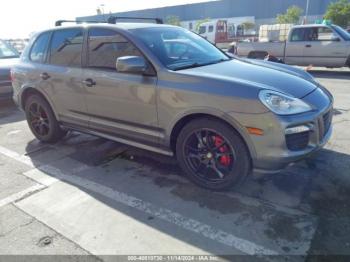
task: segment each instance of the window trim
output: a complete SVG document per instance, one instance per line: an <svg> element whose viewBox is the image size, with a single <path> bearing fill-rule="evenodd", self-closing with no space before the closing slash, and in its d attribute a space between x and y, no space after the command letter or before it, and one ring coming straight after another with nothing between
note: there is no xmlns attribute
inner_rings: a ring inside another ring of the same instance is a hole
<svg viewBox="0 0 350 262"><path fill-rule="evenodd" d="M123 37L137 49L146 61L151 68L152 74L138 74L136 75L144 76L157 77L157 72L154 66L148 58L140 48L127 36L120 30L112 28L98 27L91 26L86 29L86 39L85 60L83 66L83 68L102 71L109 72L114 72L118 74L126 74L135 75L135 74L124 72L118 72L115 67L115 69L98 68L94 67L89 67L89 42L90 30L95 29L101 29L113 31L122 36Z"/></svg>
<svg viewBox="0 0 350 262"><path fill-rule="evenodd" d="M84 49L85 30L83 27L70 27L68 28L53 30L51 32L50 44L48 50L47 60L47 64L54 66L62 67L77 68L83 68L83 59L84 53L83 55ZM81 45L82 45L80 61L80 65L76 66L66 65L62 65L52 64L51 59L51 54L52 56L51 49L53 38L55 33L65 31L73 30L75 29L79 29L82 31L82 35L83 39Z"/></svg>
<svg viewBox="0 0 350 262"><path fill-rule="evenodd" d="M30 62L38 64L47 64L48 62L48 55L49 47L51 43L52 33L52 31L46 31L41 33L36 36L34 41L30 48L28 55L28 58ZM34 46L40 37L44 35L44 34L48 34L48 40L46 44L46 46L44 52L44 58L42 62L34 61L32 60L31 56Z"/></svg>

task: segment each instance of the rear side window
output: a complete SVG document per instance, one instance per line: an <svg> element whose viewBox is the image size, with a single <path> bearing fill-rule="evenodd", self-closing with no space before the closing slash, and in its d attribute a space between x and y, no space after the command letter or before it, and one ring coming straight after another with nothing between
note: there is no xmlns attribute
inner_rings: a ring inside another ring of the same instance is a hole
<svg viewBox="0 0 350 262"><path fill-rule="evenodd" d="M294 42L301 41L305 41L305 30L302 28L297 28L293 30L291 37L291 41Z"/></svg>
<svg viewBox="0 0 350 262"><path fill-rule="evenodd" d="M88 66L94 68L109 69L116 70L116 64L117 58L125 56L143 56L138 49L124 37L115 31L109 29L97 28L93 28L89 30L88 47Z"/></svg>
<svg viewBox="0 0 350 262"><path fill-rule="evenodd" d="M34 43L30 53L30 60L34 62L40 63L44 63L49 40L51 32L47 32L45 33L44 33L39 36Z"/></svg>
<svg viewBox="0 0 350 262"><path fill-rule="evenodd" d="M82 29L77 28L75 29L67 29L59 31L55 31L52 38L50 50L50 64L63 66L74 67L80 67L81 65L82 50L83 42L83 33Z"/></svg>

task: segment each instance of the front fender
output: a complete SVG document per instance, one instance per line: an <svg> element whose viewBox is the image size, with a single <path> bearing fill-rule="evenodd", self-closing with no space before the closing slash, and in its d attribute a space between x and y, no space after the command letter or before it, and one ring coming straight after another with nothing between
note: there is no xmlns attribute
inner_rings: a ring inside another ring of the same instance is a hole
<svg viewBox="0 0 350 262"><path fill-rule="evenodd" d="M173 131L177 124L184 119L193 116L195 117L200 115L205 116L210 116L214 118L219 119L225 122L234 128L241 136L245 142L252 158L256 158L256 152L247 129L243 126L230 115L226 113L216 109L207 107L197 107L178 113L173 119L165 130L166 134L165 136L167 140L165 141L169 148L171 143L170 139Z"/></svg>

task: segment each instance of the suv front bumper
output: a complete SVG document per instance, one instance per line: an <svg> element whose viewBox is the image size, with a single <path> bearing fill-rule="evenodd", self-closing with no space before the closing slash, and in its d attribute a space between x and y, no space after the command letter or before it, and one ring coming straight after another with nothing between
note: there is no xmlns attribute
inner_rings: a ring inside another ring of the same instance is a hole
<svg viewBox="0 0 350 262"><path fill-rule="evenodd" d="M265 131L263 136L251 135L247 135L249 141L246 141L251 152L254 171L258 173L278 173L286 167L311 155L315 152L324 147L331 137L332 133L333 105L333 98L318 90L303 99L313 106L316 110L298 115L286 116L280 116L276 115L271 112L256 115L235 113L231 114L239 123L245 127L254 127ZM306 126L311 128L307 131L300 129L300 135L297 132L291 141L285 130Z"/></svg>

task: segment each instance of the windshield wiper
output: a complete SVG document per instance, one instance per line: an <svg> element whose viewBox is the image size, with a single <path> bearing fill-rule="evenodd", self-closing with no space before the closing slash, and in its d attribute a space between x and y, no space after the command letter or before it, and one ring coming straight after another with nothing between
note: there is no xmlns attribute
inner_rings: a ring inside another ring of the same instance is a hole
<svg viewBox="0 0 350 262"><path fill-rule="evenodd" d="M188 69L200 67L209 65L216 64L227 61L232 60L230 59L219 59L221 60L217 60L205 63L199 63L197 62L187 65L175 68L174 71L176 71Z"/></svg>

